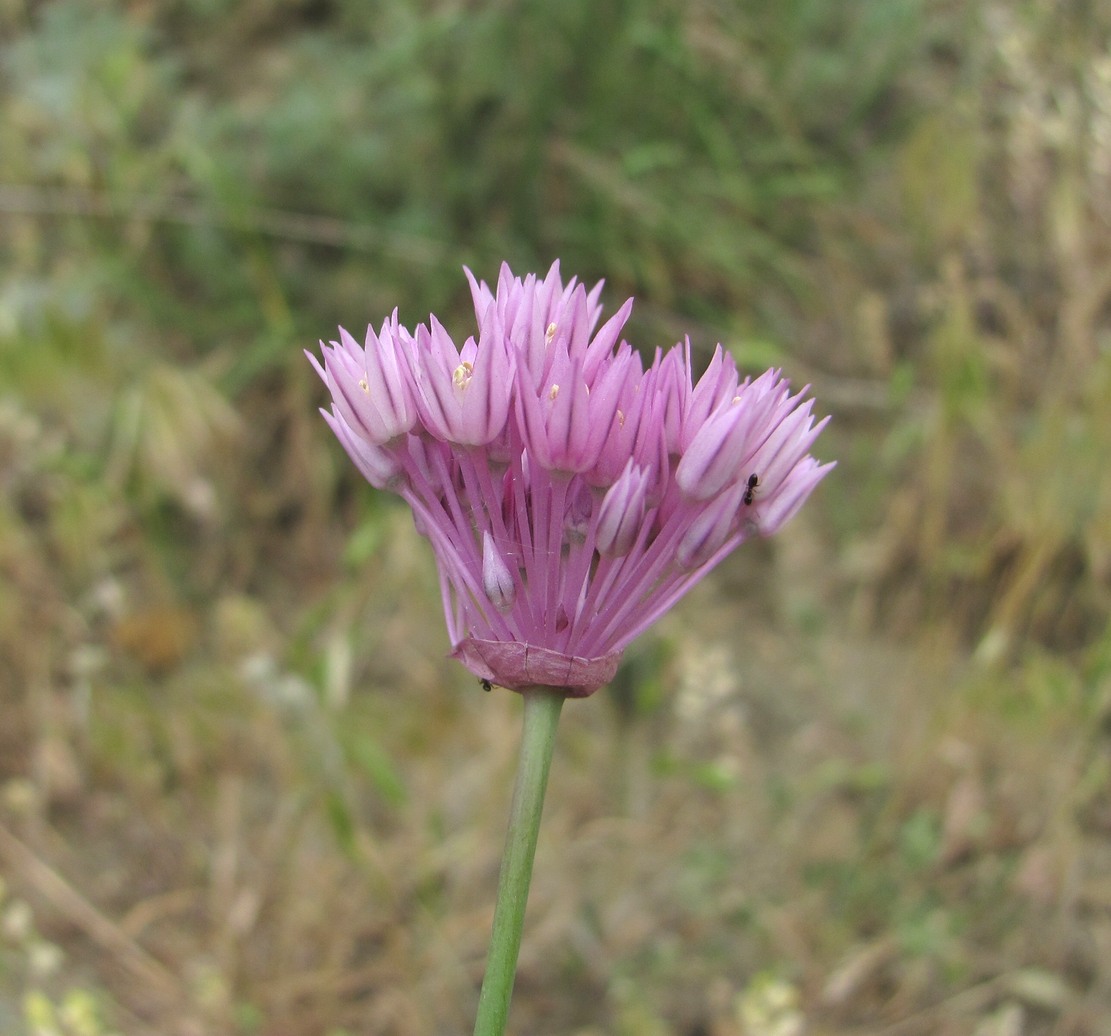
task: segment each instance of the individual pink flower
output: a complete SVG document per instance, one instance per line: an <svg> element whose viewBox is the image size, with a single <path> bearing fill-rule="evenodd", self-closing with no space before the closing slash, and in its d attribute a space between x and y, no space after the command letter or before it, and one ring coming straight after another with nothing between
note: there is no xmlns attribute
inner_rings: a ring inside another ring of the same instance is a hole
<svg viewBox="0 0 1111 1036"><path fill-rule="evenodd" d="M420 417L426 430L437 439L463 446L484 446L494 440L505 427L512 398L513 360L496 314L489 313L483 322L479 340L470 337L459 351L434 316L429 327L422 325L416 331L416 350L419 358L415 365Z"/></svg>
<svg viewBox="0 0 1111 1036"><path fill-rule="evenodd" d="M599 508L596 531L595 548L602 557L624 556L631 550L644 523L646 508L647 471L638 467L630 459L621 477L606 491Z"/></svg>
<svg viewBox="0 0 1111 1036"><path fill-rule="evenodd" d="M467 271L479 332L458 348L435 317L410 335L394 317L360 347L345 331L313 362L333 396L328 422L366 479L405 498L437 558L452 654L480 679L516 690L545 685L581 698L611 680L624 648L746 538L778 532L833 465L816 462L808 453L823 425L775 369L742 383L731 356L718 346L706 371L695 383L689 342L656 354L648 367L621 336L632 300L601 326L600 284L589 291L574 279L564 284L557 262L544 277L518 278L503 264L495 291Z"/></svg>
<svg viewBox="0 0 1111 1036"><path fill-rule="evenodd" d="M345 330L340 329L340 341L321 346L324 362L323 367L311 353L307 355L331 391L335 410L352 432L370 444L380 445L408 432L416 422L417 414L411 371L412 337L398 323L398 314L395 310L390 320L384 323L378 336L368 327L364 346L360 346Z"/></svg>

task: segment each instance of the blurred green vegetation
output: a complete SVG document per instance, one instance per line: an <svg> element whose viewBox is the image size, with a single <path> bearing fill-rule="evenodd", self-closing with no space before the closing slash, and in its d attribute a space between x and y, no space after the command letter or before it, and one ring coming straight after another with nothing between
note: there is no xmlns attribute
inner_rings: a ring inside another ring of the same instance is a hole
<svg viewBox="0 0 1111 1036"><path fill-rule="evenodd" d="M555 767L513 1018L528 1033L786 1033L806 1019L820 1032L1107 1033L1111 969L1111 477L1111 8L1081 0L785 0L781 3L633 0L500 3L174 0L158 4L13 1L0 5L0 907L0 1031L18 1033L422 1033L468 1029L481 971L518 720L510 695L484 696L444 655L435 572L404 511L362 486L314 412L324 396L300 350L399 309L409 324L433 311L462 331L470 302L460 266L492 280L500 262L606 280L609 303L637 296L630 338L648 351L689 334L702 354L721 340L747 369L781 363L835 417L818 451L840 465L801 517L776 542L747 549L634 651L612 694L570 711Z"/></svg>

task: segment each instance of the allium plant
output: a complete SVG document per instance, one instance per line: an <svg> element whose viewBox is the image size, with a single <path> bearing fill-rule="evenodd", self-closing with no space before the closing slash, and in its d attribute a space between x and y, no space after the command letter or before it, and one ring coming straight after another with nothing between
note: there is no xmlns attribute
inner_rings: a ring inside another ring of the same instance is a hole
<svg viewBox="0 0 1111 1036"><path fill-rule="evenodd" d="M632 299L601 325L600 283L589 291L573 278L564 285L556 262L544 277L518 278L503 264L495 291L467 272L479 330L459 347L434 316L410 333L394 314L360 344L344 330L311 361L331 392L332 408L323 415L357 467L373 486L402 496L436 556L453 656L482 681L521 692L525 701L522 750L475 1034L504 1032L555 728L564 698L590 696L613 677L624 649L746 538L772 535L792 517L828 470L808 453L828 418L814 423L811 401L793 393L777 369L741 381L733 360L719 345L703 375L694 381L689 340L645 361L621 336Z"/></svg>

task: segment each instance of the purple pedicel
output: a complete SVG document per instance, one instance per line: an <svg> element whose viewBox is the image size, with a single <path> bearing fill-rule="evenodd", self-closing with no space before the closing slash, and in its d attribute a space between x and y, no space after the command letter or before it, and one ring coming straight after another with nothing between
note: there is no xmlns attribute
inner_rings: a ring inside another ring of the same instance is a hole
<svg viewBox="0 0 1111 1036"><path fill-rule="evenodd" d="M544 277L516 278L503 263L495 291L467 271L479 332L458 348L434 316L412 334L399 326L396 313L360 345L345 331L311 360L333 396L327 421L368 482L405 498L436 556L453 656L477 677L517 691L540 685L560 688L571 697L586 697L612 679L624 648L751 534L772 535L795 513L833 464L820 465L808 452L828 418L815 424L810 407L774 369L741 382L732 357L719 346L706 373L694 384L688 342L656 355L648 368L620 336L631 311L631 299L601 327L600 283L589 292L573 278L564 285L557 261Z"/></svg>

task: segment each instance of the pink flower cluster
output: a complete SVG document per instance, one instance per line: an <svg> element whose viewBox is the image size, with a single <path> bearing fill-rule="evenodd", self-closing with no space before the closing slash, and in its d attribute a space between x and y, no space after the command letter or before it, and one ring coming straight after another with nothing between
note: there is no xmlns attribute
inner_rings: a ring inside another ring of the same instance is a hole
<svg viewBox="0 0 1111 1036"><path fill-rule="evenodd" d="M570 696L586 696L611 679L624 648L748 536L773 534L794 514L829 469L807 453L828 418L815 424L810 407L775 370L741 381L732 358L718 346L704 375L693 381L689 343L656 353L646 370L640 354L619 337L631 311L632 299L599 328L601 283L588 291L573 278L564 285L556 262L545 277L518 278L503 264L495 292L468 273L479 330L459 348L434 316L410 334L395 314L361 344L340 328L340 341L322 345L323 363L309 356L332 395L332 409L323 415L360 471L372 485L404 497L436 555L453 655L480 679L517 690L538 684L564 688Z"/></svg>

